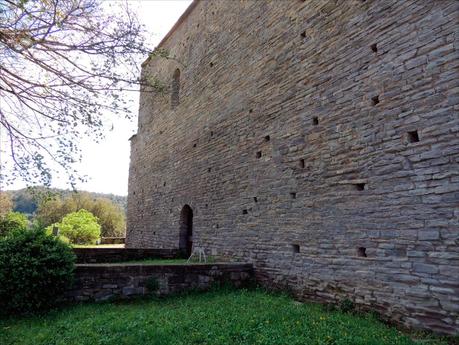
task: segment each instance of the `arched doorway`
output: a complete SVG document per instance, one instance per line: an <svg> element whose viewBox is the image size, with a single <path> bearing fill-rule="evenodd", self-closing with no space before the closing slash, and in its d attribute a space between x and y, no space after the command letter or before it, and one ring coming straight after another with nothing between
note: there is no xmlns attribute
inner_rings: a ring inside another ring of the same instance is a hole
<svg viewBox="0 0 459 345"><path fill-rule="evenodd" d="M193 239L192 238L193 216L193 211L189 205L185 205L182 209L181 213L180 224L180 231L179 248L182 252L182 253L188 257L191 256Z"/></svg>

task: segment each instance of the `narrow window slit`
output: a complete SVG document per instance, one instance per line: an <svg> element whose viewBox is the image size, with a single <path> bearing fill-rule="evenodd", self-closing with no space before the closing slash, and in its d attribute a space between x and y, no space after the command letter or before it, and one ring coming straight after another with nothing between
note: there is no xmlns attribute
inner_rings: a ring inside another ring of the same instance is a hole
<svg viewBox="0 0 459 345"><path fill-rule="evenodd" d="M299 162L299 167L302 169L306 168L305 167L305 161L304 159L300 159Z"/></svg>
<svg viewBox="0 0 459 345"><path fill-rule="evenodd" d="M267 134L264 138L264 140L268 142L269 140L270 142L270 136L268 135Z"/></svg>
<svg viewBox="0 0 459 345"><path fill-rule="evenodd" d="M370 46L371 50L375 53L377 53L378 49L377 47L377 43L375 43Z"/></svg>
<svg viewBox="0 0 459 345"><path fill-rule="evenodd" d="M291 192L290 195L292 199L296 199L296 192Z"/></svg>
<svg viewBox="0 0 459 345"><path fill-rule="evenodd" d="M248 210L247 209L243 209L242 212L243 216L244 215L248 214Z"/></svg>
<svg viewBox="0 0 459 345"><path fill-rule="evenodd" d="M260 151L259 150L256 154L256 158L261 158L262 156L262 152Z"/></svg>
<svg viewBox="0 0 459 345"><path fill-rule="evenodd" d="M180 102L179 98L180 88L180 71L181 70L177 69L174 71L171 88L171 108L173 109L177 106L178 106Z"/></svg>
<svg viewBox="0 0 459 345"><path fill-rule="evenodd" d="M257 203L258 201L257 197L253 197L254 202Z"/></svg>
<svg viewBox="0 0 459 345"><path fill-rule="evenodd" d="M300 246L297 244L292 244L292 252L295 253L300 253Z"/></svg>
<svg viewBox="0 0 459 345"><path fill-rule="evenodd" d="M319 124L319 120L317 116L314 116L312 119L312 123L313 125L317 125Z"/></svg>

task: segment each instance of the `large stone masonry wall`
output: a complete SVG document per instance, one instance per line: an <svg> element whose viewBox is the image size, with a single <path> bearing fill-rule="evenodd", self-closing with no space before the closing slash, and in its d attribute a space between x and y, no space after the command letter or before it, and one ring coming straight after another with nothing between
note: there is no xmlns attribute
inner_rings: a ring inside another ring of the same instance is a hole
<svg viewBox="0 0 459 345"><path fill-rule="evenodd" d="M182 208L187 204L193 209L193 242L213 256L239 258L253 263L258 280L264 284L288 287L299 297L330 301L350 298L359 304L376 310L407 326L451 333L459 333L459 80L458 25L459 1L408 0L236 1L197 1L194 8L160 46L170 51L174 59L151 59L143 65L143 76L155 76L171 87L175 70L180 69L179 105L172 107L170 94L141 93L138 134L132 139L126 247L155 248L178 248Z"/></svg>

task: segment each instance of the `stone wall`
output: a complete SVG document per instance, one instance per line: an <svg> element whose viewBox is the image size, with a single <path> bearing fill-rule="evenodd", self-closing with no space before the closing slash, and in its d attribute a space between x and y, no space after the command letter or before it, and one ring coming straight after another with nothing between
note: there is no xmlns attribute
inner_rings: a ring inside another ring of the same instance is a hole
<svg viewBox="0 0 459 345"><path fill-rule="evenodd" d="M125 244L125 237L102 237L100 241L100 244Z"/></svg>
<svg viewBox="0 0 459 345"><path fill-rule="evenodd" d="M162 296L194 289L199 290L206 290L215 285L230 284L236 287L241 287L250 283L253 277L253 267L249 264L239 264L203 264L181 265L158 265L136 264L83 264L77 265L75 273L76 279L73 289L66 294L66 301L101 301L111 299L120 299L149 294L153 294ZM147 281L152 278L158 285L154 291L149 291Z"/></svg>
<svg viewBox="0 0 459 345"><path fill-rule="evenodd" d="M196 1L192 10L161 44L175 59L150 59L143 66L143 77L156 76L175 92L162 94L145 91L141 93L138 132L132 139L128 205L127 247L178 248L183 206L188 204L193 212L192 242L214 256L238 258L253 263L259 281L268 285L284 286L294 291L298 297L330 301L348 298L363 306L371 307L406 326L450 333L459 333L459 137L458 24L459 1L404 0L236 1Z"/></svg>
<svg viewBox="0 0 459 345"><path fill-rule="evenodd" d="M77 258L77 263L108 263L128 261L150 259L172 259L182 257L178 249L153 249L131 248L73 248Z"/></svg>

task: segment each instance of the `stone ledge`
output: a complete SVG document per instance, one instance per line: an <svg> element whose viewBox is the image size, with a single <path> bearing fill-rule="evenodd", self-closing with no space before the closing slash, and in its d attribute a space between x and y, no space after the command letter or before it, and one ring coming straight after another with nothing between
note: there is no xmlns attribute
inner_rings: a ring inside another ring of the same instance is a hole
<svg viewBox="0 0 459 345"><path fill-rule="evenodd" d="M223 284L228 283L236 287L241 287L249 284L254 280L253 268L252 264L238 263L166 264L162 265L135 263L131 264L127 263L120 264L108 263L101 264L77 264L75 272L75 283L72 289L67 291L65 299L71 301L100 301L112 299L124 299L142 295L153 294L162 296L189 290L206 290L216 284ZM148 291L148 282L152 278L157 284L157 288L152 291Z"/></svg>

